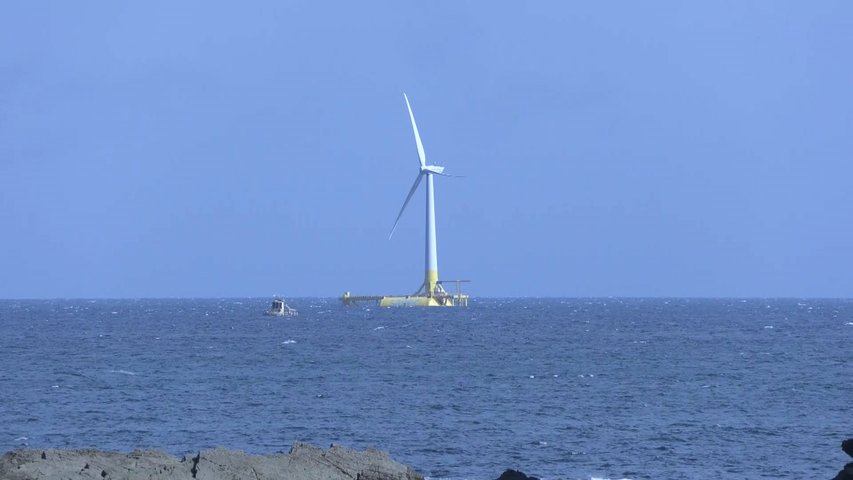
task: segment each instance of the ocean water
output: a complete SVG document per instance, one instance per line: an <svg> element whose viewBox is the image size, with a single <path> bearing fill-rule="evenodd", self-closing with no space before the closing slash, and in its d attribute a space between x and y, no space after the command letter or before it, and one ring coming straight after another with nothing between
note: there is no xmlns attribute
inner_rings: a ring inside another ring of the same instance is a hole
<svg viewBox="0 0 853 480"><path fill-rule="evenodd" d="M294 441L379 448L435 479L494 479L507 467L549 479L680 479L831 478L847 460L838 445L853 432L853 300L731 299L473 299L470 307L455 309L385 309L341 306L336 299L305 299L288 302L301 312L298 318L263 317L270 299L81 300L4 300L0 305L0 452L21 447L92 447L121 451L154 446L178 455L217 445L259 453L286 451Z"/></svg>

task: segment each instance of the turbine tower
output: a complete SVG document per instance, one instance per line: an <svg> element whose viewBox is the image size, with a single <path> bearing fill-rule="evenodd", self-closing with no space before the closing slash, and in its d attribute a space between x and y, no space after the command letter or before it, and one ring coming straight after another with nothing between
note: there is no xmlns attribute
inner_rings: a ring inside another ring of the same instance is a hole
<svg viewBox="0 0 853 480"><path fill-rule="evenodd" d="M425 276L423 284L415 295L424 295L428 297L447 297L446 293L438 280L438 270L435 216L434 175L450 176L444 173L444 167L435 165L427 165L425 153L413 113L408 98L404 92L404 97L408 110L415 138L419 161L419 171L411 188L400 210L389 235L390 240L405 209L424 176L427 183L426 192L425 265Z"/></svg>

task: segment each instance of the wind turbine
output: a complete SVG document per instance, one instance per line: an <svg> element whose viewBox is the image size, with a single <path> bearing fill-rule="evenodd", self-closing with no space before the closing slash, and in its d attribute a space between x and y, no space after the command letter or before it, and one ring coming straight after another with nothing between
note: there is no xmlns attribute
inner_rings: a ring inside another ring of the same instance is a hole
<svg viewBox="0 0 853 480"><path fill-rule="evenodd" d="M400 210L389 235L390 240L403 213L423 178L426 177L426 227L425 274L424 281L418 291L412 295L353 295L347 290L340 299L346 305L368 301L377 301L380 307L401 307L464 306L468 305L469 296L461 292L461 285L469 280L449 280L457 285L455 294L448 294L438 279L435 217L434 180L434 175L453 176L444 173L444 167L435 165L428 165L422 143L408 97L404 94L418 151L419 170L414 182Z"/></svg>
<svg viewBox="0 0 853 480"><path fill-rule="evenodd" d="M438 280L438 273L435 216L434 175L451 176L444 173L444 167L436 165L427 165L426 157L415 119L408 98L404 92L404 97L408 110L415 138L419 161L419 171L394 223L389 236L390 240L405 209L418 187L422 179L426 176L426 219L425 280L415 295L424 294L428 297L441 296L447 295Z"/></svg>

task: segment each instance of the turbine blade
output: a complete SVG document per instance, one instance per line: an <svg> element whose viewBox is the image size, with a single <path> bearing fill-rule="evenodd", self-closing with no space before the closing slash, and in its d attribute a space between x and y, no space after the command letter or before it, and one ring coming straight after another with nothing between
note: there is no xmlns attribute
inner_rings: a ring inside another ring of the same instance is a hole
<svg viewBox="0 0 853 480"><path fill-rule="evenodd" d="M390 240L403 213L406 207L416 190L424 174L423 173L419 173L414 182L408 194L404 203L401 208L389 235L389 240Z"/></svg>
<svg viewBox="0 0 853 480"><path fill-rule="evenodd" d="M416 141L420 164L423 168L426 164L426 158L422 143L411 107L407 97L404 92L404 97L406 102L412 125Z"/></svg>

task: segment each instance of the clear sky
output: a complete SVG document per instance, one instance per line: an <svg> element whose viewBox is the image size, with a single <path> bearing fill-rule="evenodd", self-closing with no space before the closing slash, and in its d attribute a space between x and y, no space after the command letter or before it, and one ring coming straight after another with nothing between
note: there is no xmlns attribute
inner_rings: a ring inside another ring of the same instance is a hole
<svg viewBox="0 0 853 480"><path fill-rule="evenodd" d="M409 94L429 161L465 178L436 178L439 272L442 279L471 278L469 293L481 296L853 296L853 1L735 1L695 2L449 2L8 1L0 3L0 298L309 296L414 292L424 278L424 191L422 185L389 242L388 233L417 171L417 155L402 93Z"/></svg>

